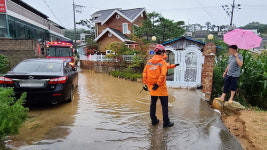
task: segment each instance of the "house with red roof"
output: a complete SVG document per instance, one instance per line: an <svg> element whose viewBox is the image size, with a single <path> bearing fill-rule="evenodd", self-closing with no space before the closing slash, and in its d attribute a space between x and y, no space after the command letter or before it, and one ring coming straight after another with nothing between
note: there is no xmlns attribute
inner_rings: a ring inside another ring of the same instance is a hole
<svg viewBox="0 0 267 150"><path fill-rule="evenodd" d="M146 12L145 8L126 9L124 10L119 8L115 8L115 9L102 10L98 11L91 15L92 20L95 24L95 40L99 45L99 49L101 53L108 53L109 50L106 49L111 43L118 42L120 43L123 42L130 48L134 48L136 45L135 41L130 41L129 36L133 31L133 26L142 26L142 20L143 22L146 18Z"/></svg>

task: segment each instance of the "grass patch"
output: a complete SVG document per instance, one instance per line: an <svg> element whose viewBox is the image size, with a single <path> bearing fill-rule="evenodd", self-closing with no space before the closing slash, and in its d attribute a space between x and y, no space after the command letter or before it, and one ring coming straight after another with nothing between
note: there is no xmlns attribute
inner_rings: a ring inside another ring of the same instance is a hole
<svg viewBox="0 0 267 150"><path fill-rule="evenodd" d="M111 75L115 77L120 78L128 79L133 81L137 81L138 78L142 78L142 73L135 73L123 71L119 72L121 71L111 71L110 74Z"/></svg>
<svg viewBox="0 0 267 150"><path fill-rule="evenodd" d="M251 110L252 111L263 112L267 112L267 111L259 107L255 106L253 106L249 105L248 107L247 105L247 109Z"/></svg>

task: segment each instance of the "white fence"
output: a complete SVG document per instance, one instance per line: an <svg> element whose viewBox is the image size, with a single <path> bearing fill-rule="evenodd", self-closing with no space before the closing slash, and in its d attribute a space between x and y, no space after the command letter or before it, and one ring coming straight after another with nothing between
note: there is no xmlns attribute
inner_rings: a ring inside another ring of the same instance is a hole
<svg viewBox="0 0 267 150"><path fill-rule="evenodd" d="M119 61L113 58L105 57L107 56L100 54L102 55L96 55L80 56L80 60L84 60L95 61L110 62L114 62L115 60L115 62ZM125 61L129 62L133 61L133 57L136 55L122 55L123 61Z"/></svg>

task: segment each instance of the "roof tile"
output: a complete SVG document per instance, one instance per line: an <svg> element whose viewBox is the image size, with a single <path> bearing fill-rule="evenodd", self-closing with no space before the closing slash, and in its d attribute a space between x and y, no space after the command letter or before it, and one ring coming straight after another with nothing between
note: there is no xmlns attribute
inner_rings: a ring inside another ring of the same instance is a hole
<svg viewBox="0 0 267 150"><path fill-rule="evenodd" d="M93 21L96 22L102 22L107 19L110 15L111 14L116 10L123 14L131 20L135 19L140 12L144 10L144 8L139 8L129 9L123 10L119 8L114 8L116 9L112 9L102 10L98 11L91 15Z"/></svg>

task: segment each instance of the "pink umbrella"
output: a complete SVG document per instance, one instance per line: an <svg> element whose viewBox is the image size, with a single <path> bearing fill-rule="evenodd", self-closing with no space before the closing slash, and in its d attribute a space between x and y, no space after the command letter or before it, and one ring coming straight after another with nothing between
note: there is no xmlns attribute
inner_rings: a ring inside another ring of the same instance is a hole
<svg viewBox="0 0 267 150"><path fill-rule="evenodd" d="M240 29L236 29L224 34L224 42L230 45L237 45L239 49L244 49L248 50L253 48L260 47L260 45L262 40L263 39L251 31L249 30Z"/></svg>

